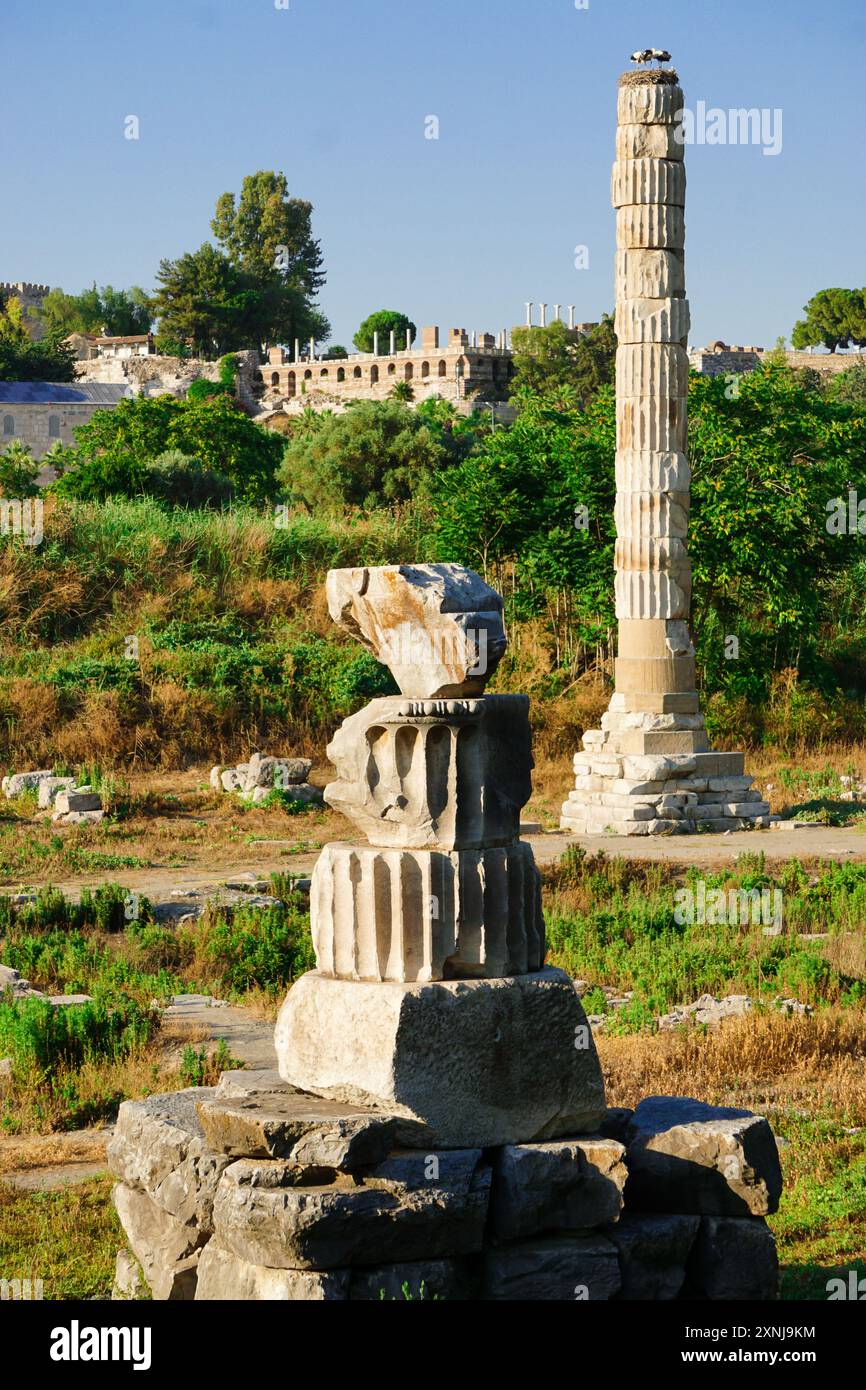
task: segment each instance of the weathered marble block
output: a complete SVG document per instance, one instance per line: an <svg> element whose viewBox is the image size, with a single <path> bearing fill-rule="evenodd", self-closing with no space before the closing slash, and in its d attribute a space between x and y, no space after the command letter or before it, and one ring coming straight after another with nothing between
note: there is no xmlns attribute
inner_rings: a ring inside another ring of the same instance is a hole
<svg viewBox="0 0 866 1390"><path fill-rule="evenodd" d="M481 695L506 647L501 596L472 571L458 565L444 563L329 570L326 586L330 615L389 667L402 693L419 699Z"/></svg>
<svg viewBox="0 0 866 1390"><path fill-rule="evenodd" d="M366 981L419 981L523 974L542 967L545 949L540 879L530 846L519 842L489 849L444 851L386 849L333 842L322 851L313 873L311 887L311 923L318 968L322 974Z"/></svg>
<svg viewBox="0 0 866 1390"><path fill-rule="evenodd" d="M404 1122L398 1133L410 1146L484 1146L592 1132L604 1113L604 1087L593 1039L573 983L564 972L549 967L531 974L501 979L432 982L428 984L374 984L331 978L312 972L301 977L290 991L278 1018L274 1039L282 1077L300 1090L398 1115Z"/></svg>
<svg viewBox="0 0 866 1390"><path fill-rule="evenodd" d="M411 701L403 697L379 698L343 722L326 750L338 777L325 788L325 801L343 814L376 846L402 848L472 849L511 843L519 834L520 812L531 794L532 753L527 697L517 694L465 699Z"/></svg>

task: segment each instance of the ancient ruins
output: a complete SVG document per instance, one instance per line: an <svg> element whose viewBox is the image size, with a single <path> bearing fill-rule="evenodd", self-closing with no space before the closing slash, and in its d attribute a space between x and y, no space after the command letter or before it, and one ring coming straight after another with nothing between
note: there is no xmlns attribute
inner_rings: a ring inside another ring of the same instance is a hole
<svg viewBox="0 0 866 1390"><path fill-rule="evenodd" d="M578 833L665 834L697 830L727 831L768 825L769 808L744 772L743 754L710 750L695 684L695 657L689 629L691 578L686 542L690 495L690 472L687 454L687 407L689 306L685 297L684 252L685 168L678 115L683 110L683 94L672 68L629 72L620 79L612 199L616 212L616 397L617 401L615 594L618 631L615 689L600 729L588 731L574 760L575 787L562 809L561 827Z"/></svg>
<svg viewBox="0 0 866 1390"><path fill-rule="evenodd" d="M567 973L546 965L540 881L530 848L519 840L519 814L529 795L532 764L527 698L484 691L506 645L501 597L472 572L452 563L332 570L326 586L331 615L389 665L402 693L379 699L344 721L327 750L339 774L324 794L362 833L367 843L330 843L319 856L311 887L311 919L317 966L291 986L274 1032L279 1071L225 1072L217 1085L123 1103L109 1151L116 1211L155 1299L327 1301L397 1299L572 1300L775 1297L777 1282L776 1244L764 1218L778 1205L781 1177L774 1138L765 1118L682 1098L652 1097L631 1110L606 1109L600 1064L577 990ZM130 1255L121 1251L117 1278L129 1278Z"/></svg>

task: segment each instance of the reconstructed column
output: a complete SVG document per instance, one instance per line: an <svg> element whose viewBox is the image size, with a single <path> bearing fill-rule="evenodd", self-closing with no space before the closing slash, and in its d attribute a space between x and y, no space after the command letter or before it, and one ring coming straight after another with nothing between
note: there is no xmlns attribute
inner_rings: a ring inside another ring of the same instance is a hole
<svg viewBox="0 0 866 1390"><path fill-rule="evenodd" d="M539 877L530 847L519 840L520 812L530 793L531 739L526 696L483 693L506 647L501 597L470 570L446 563L330 571L327 586L330 615L389 666L402 694L380 698L344 721L327 750L338 774L324 797L366 836L368 844L330 843L316 863L311 886L311 924L318 968L292 986L274 1034L281 1074L292 1085L320 1096L389 1110L411 1121L404 1142L487 1145L577 1132L597 1124L603 1103L602 1075L579 999L567 974L544 966L545 948Z"/></svg>
<svg viewBox="0 0 866 1390"><path fill-rule="evenodd" d="M770 809L743 774L743 754L710 752L695 686L695 657L689 630L691 578L686 542L690 494L690 470L687 456L688 302L685 297L684 252L685 171L679 117L684 97L673 69L631 71L620 78L612 199L616 212L616 503L615 590L618 639L614 694L600 729L584 734L584 752L575 755L576 787L563 807L562 827L585 833L667 833L694 830L701 821L712 829L739 829L763 822Z"/></svg>

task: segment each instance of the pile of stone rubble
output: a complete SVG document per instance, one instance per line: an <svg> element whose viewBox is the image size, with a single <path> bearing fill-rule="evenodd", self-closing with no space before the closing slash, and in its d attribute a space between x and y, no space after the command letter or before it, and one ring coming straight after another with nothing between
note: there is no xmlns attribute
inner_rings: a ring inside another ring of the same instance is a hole
<svg viewBox="0 0 866 1390"><path fill-rule="evenodd" d="M417 1298L508 1300L769 1299L777 1292L777 1251L764 1217L775 1211L782 1187L775 1139L764 1117L682 1098L652 1097L630 1110L607 1110L594 1133L485 1148L406 1147L409 1132L401 1117L303 1094L284 1083L276 1071L225 1072L216 1088L197 1088L122 1104L109 1151L110 1166L119 1180L113 1196L127 1239L155 1299L240 1300L365 1300ZM117 1297L133 1273L127 1252L120 1252Z"/></svg>
<svg viewBox="0 0 866 1390"><path fill-rule="evenodd" d="M215 790L239 794L244 799L256 804L265 801L276 789L298 803L318 805L323 801L321 789L307 781L313 762L304 758L264 756L256 751L247 762L231 767L216 765L210 771L210 785Z"/></svg>
<svg viewBox="0 0 866 1390"><path fill-rule="evenodd" d="M747 995L733 995L720 997L705 993L692 1003L674 1006L669 1012L655 1019L659 1031L671 1030L690 1023L712 1028L730 1018L741 1017L759 1005L769 1002L769 1006L789 1015L807 1015L813 1012L811 1005L791 997L778 996L770 1001L758 1001ZM619 1010L629 1005L634 998L634 991L621 992L610 986L600 986L605 995L607 1012L600 1014L587 1014L587 1021L595 1031L603 1030ZM574 980L575 987L582 998L591 987L585 980Z"/></svg>
<svg viewBox="0 0 866 1390"><path fill-rule="evenodd" d="M27 792L36 791L39 810L51 813L52 822L59 824L77 824L101 821L104 813L100 794L94 791L90 785L77 785L75 777L55 775L52 769L43 769L12 774L3 778L0 787L6 798L11 800Z"/></svg>

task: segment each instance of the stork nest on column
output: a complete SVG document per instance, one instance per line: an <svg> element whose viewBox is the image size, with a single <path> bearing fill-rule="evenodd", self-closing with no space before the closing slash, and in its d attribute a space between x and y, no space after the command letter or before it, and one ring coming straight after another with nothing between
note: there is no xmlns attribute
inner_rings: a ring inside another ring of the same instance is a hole
<svg viewBox="0 0 866 1390"><path fill-rule="evenodd" d="M620 87L647 85L676 85L679 81L677 70L670 68L661 68L651 69L647 68L624 72L620 77L618 83Z"/></svg>

